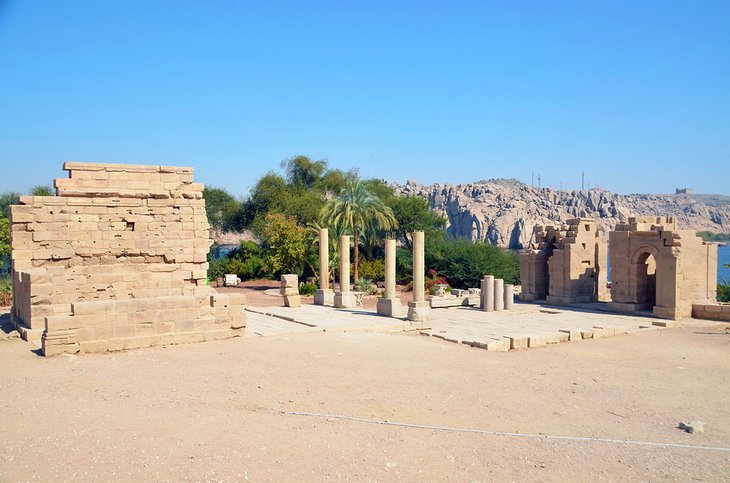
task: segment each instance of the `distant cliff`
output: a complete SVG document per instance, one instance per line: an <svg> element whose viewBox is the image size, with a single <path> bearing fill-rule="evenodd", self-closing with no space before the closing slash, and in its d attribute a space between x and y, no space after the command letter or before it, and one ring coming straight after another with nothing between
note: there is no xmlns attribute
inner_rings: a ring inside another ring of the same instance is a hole
<svg viewBox="0 0 730 483"><path fill-rule="evenodd" d="M680 228L721 232L730 232L730 196L693 194L680 194L664 195L642 194L621 195L598 189L572 191L534 188L516 180L497 179L457 185L435 184L427 187L409 180L406 185L393 184L396 194L420 196L426 198L434 209L446 215L448 220L448 232L456 236L485 241L505 247L520 248L530 240L534 224L556 224L575 217L596 217L600 226L606 231L613 229L616 224L634 215L671 215L676 217Z"/></svg>

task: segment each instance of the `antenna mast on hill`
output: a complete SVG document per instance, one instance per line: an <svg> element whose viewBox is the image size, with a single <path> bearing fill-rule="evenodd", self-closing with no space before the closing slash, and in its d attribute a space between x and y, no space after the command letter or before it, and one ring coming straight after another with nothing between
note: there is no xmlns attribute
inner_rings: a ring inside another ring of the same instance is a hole
<svg viewBox="0 0 730 483"><path fill-rule="evenodd" d="M535 171L531 172L531 187L534 188L534 172Z"/></svg>
<svg viewBox="0 0 730 483"><path fill-rule="evenodd" d="M582 171L582 181L581 190L584 190L585 188L585 173L586 172Z"/></svg>
<svg viewBox="0 0 730 483"><path fill-rule="evenodd" d="M541 187L541 177L539 173L538 175L538 189L542 188Z"/></svg>

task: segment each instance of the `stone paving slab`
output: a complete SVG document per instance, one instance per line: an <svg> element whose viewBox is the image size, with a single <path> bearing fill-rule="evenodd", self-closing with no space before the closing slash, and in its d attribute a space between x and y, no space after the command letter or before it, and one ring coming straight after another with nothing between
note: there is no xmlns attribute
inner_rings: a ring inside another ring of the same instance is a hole
<svg viewBox="0 0 730 483"><path fill-rule="evenodd" d="M654 323L655 319L581 309L576 310L538 305L517 303L512 311L484 312L478 309L465 307L438 309L432 311L430 320L431 330L420 331L422 334L437 337L449 341L497 351L524 349L571 341L576 341L658 329Z"/></svg>
<svg viewBox="0 0 730 483"><path fill-rule="evenodd" d="M279 319L294 324L329 332L401 332L408 329L409 325L405 318L391 318L378 316L375 311L367 309L337 309L327 306L303 305L297 308L285 307L257 307L247 306L248 315L257 314Z"/></svg>
<svg viewBox="0 0 730 483"><path fill-rule="evenodd" d="M431 309L428 329L421 329L419 333L456 343L461 343L491 351L519 350L550 345L659 329L658 319L583 309L573 309L529 303L517 303L512 311L486 312L470 307L458 307ZM406 331L410 327L406 318L390 318L378 316L375 311L368 309L337 309L327 306L304 305L300 307L247 307L248 316L247 335L251 337L289 333L323 331L348 332L375 332L394 333Z"/></svg>

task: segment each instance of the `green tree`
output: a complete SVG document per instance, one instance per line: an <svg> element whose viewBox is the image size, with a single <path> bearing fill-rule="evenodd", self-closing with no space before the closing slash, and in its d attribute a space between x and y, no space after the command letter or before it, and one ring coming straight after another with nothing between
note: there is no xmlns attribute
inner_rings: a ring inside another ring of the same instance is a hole
<svg viewBox="0 0 730 483"><path fill-rule="evenodd" d="M11 247L10 242L10 232L9 219L0 216L0 276L4 276L9 271Z"/></svg>
<svg viewBox="0 0 730 483"><path fill-rule="evenodd" d="M415 196L408 196L394 197L389 198L388 202L398 223L397 235L409 249L412 247L412 240L408 237L415 231L423 231L427 234L443 230L446 223L445 217L435 212L430 208L426 199Z"/></svg>
<svg viewBox="0 0 730 483"><path fill-rule="evenodd" d="M345 188L338 197L328 202L321 211L322 222L325 226L340 227L353 233L354 245L354 265L353 274L356 282L359 278L358 266L359 262L359 233L365 229L379 228L385 230L394 230L398 225L391 209L383 203L381 199L368 190L366 182L357 178L347 182Z"/></svg>
<svg viewBox="0 0 730 483"><path fill-rule="evenodd" d="M35 196L56 196L56 191L52 186L46 185L34 185L29 191L30 195Z"/></svg>
<svg viewBox="0 0 730 483"><path fill-rule="evenodd" d="M296 273L301 275L306 253L306 230L302 227L298 226L294 218L286 215L275 213L266 214L265 222L262 232L262 247L265 254L265 262L270 272L275 275L286 273Z"/></svg>
<svg viewBox="0 0 730 483"><path fill-rule="evenodd" d="M306 156L300 155L295 157L282 161L281 165L285 171L288 184L297 187L302 187L308 189L314 189L319 183L327 170L327 162L324 160L313 161Z"/></svg>
<svg viewBox="0 0 730 483"><path fill-rule="evenodd" d="M243 204L222 188L206 187L203 192L203 197L205 200L208 221L212 228L220 230L239 230L242 228Z"/></svg>
<svg viewBox="0 0 730 483"><path fill-rule="evenodd" d="M21 194L17 192L7 192L0 194L0 216L7 218L9 218L9 206L19 204L19 198Z"/></svg>

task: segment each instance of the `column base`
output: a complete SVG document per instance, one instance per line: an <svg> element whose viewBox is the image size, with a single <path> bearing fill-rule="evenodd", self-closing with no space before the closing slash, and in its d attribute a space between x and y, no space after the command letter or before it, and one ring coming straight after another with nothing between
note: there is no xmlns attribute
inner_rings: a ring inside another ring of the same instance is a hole
<svg viewBox="0 0 730 483"><path fill-rule="evenodd" d="M405 315L405 307L402 305L400 300L396 298L381 298L383 297L377 299L377 313L382 316L389 317L401 317Z"/></svg>
<svg viewBox="0 0 730 483"><path fill-rule="evenodd" d="M284 297L283 295L284 303L285 307L301 307L301 299L300 295L285 295Z"/></svg>
<svg viewBox="0 0 730 483"><path fill-rule="evenodd" d="M331 289L317 289L314 295L314 305L334 305L334 291Z"/></svg>
<svg viewBox="0 0 730 483"><path fill-rule="evenodd" d="M408 303L408 320L416 322L425 322L428 320L430 311L430 306L429 302L425 301L420 301L416 302L412 301Z"/></svg>
<svg viewBox="0 0 730 483"><path fill-rule="evenodd" d="M334 294L334 299L333 303L335 308L355 308L357 304L355 294L352 292L338 292Z"/></svg>

